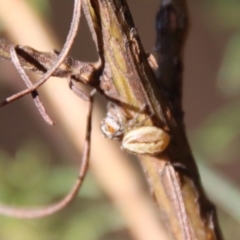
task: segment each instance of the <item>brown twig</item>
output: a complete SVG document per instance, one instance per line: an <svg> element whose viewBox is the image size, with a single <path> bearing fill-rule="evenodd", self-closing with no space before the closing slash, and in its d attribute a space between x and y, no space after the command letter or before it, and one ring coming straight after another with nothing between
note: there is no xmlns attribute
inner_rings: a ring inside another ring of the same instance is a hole
<svg viewBox="0 0 240 240"><path fill-rule="evenodd" d="M52 76L63 78L68 78L70 75L75 81L94 86L94 81L97 77L99 75L98 71L98 67L99 63L97 61L96 63L82 62L74 59L70 57L66 57L61 65L53 72ZM56 60L58 55L59 54L55 51L51 53L49 52L41 52L34 49L28 46L18 46L16 50L21 65L26 71L30 71L42 74L49 70ZM10 49L15 46L3 39L0 39L0 58L6 60L11 61Z"/></svg>
<svg viewBox="0 0 240 240"><path fill-rule="evenodd" d="M0 214L3 215L16 218L28 219L45 217L53 214L61 210L70 204L74 200L78 193L82 185L84 179L88 170L89 162L90 149L91 133L92 108L93 106L93 95L96 93L94 89L89 96L89 108L87 116L87 121L85 141L83 151L81 165L79 169L78 177L69 193L63 198L58 202L48 206L30 209L30 208L9 207L8 205L4 205L0 204Z"/></svg>
<svg viewBox="0 0 240 240"><path fill-rule="evenodd" d="M218 228L215 211L213 206L206 197L202 189L196 165L194 161L185 135L181 117L179 121L179 106L173 101L169 101L163 88L158 88L155 77L151 69L130 15L127 5L125 1L95 1L85 0L83 5L97 45L101 60L101 70L103 71L101 85L102 92L111 100L116 99L120 108L124 110L124 113L128 119L134 118L137 109L142 109L145 104L148 110L149 118L144 124L151 125L161 128L168 132L171 136L171 141L170 145L164 153L156 156L142 156L141 160L153 190L156 199L172 237L176 239L222 239L221 234ZM139 120L145 119L147 113L139 114ZM169 168L167 164L171 164L176 167ZM181 94L177 94L178 101L181 97Z"/></svg>
<svg viewBox="0 0 240 240"><path fill-rule="evenodd" d="M192 223L195 225L194 229L199 229L199 223L195 222L197 211L194 215L194 208L199 209L203 224L205 224L206 239L223 239L217 220L215 207L208 200L202 188L198 171L195 165L186 137L183 116L182 103L183 60L183 51L188 31L189 24L187 4L185 0L175 0L167 1L163 0L157 15L156 22L157 39L156 42L156 51L158 55L158 61L159 67L157 73L157 77L158 83L163 90L166 97L169 102L173 106L173 117L179 125L179 129L181 133L177 130L176 135L183 150L187 145L186 151L189 151L189 156L185 155L185 157L173 148L170 153L172 159L178 159L182 157L184 165L185 169L186 170L179 168L180 172L187 170L188 173L183 174L181 182L182 186L182 195L187 196L184 201ZM190 200L190 192L197 199L199 205L194 207L193 200ZM191 186L191 180L197 189L187 187L185 190L184 184ZM211 232L211 228L215 229ZM193 194L195 190L197 193Z"/></svg>
<svg viewBox="0 0 240 240"><path fill-rule="evenodd" d="M179 115L182 116L182 93L183 71L183 54L185 42L189 28L189 24L187 4L185 0L173 0L169 1L163 0L160 7L156 17L156 33L157 33L155 50L158 56L157 60L158 64L157 75L157 81L161 89L163 89L165 92L169 101L174 104L175 108L179 107Z"/></svg>
<svg viewBox="0 0 240 240"><path fill-rule="evenodd" d="M187 141L182 122L182 116L179 117L179 101L181 97L180 90L173 102L169 101L163 88L158 86L154 75L142 46L128 8L125 1L118 2L114 0L110 1L96 1L86 0L83 5L88 21L91 20L90 26L95 26L93 35L99 38L102 36L103 45L100 45L104 67L101 84L102 89L109 99L118 99L118 105L123 111L126 118L131 119L136 115L136 109L141 109L146 105L150 115L143 125L153 125L161 128L170 133L171 137L171 141L169 146L165 152L156 156L139 156L146 173L154 194L156 200L161 210L162 216L171 236L175 239L182 239L186 240L195 239L222 239L216 218L215 208L206 197L202 188L197 168ZM180 76L176 75L172 80L172 75L170 76L172 84L180 86L181 82L173 82ZM168 168L168 164L175 166L167 175L163 174ZM143 120L145 115L140 113L139 121ZM169 1L163 5L173 4ZM180 39L179 47L184 41ZM173 89L177 89L171 87L169 92ZM175 200L176 196L178 196L178 200ZM178 104L174 103L178 100Z"/></svg>
<svg viewBox="0 0 240 240"><path fill-rule="evenodd" d="M62 209L66 206L73 201L79 190L85 177L88 167L90 148L91 125L91 121L93 100L93 94L96 92L93 90L89 97L84 99L90 102L89 111L87 117L87 125L86 134L83 157L79 172L79 175L71 191L61 200L59 202L49 206L37 208L38 209L18 208L11 207L4 205L0 205L0 214L17 218L38 218L47 216L52 214ZM73 17L70 29L66 42L64 45L63 50L59 55L54 63L40 79L35 85L33 85L24 71L21 65L15 50L15 48L13 45L10 49L11 60L12 60L20 74L23 80L26 84L28 88L26 90L12 96L8 98L3 102L2 107L5 103L7 104L25 95L29 89L29 92L33 96L36 105L43 118L49 123L52 123L52 121L46 113L44 108L39 98L36 89L41 85L47 80L46 76L50 73L55 71L64 59L70 48L72 44L73 40L76 35L77 30L80 18L81 1L76 0L74 7Z"/></svg>
<svg viewBox="0 0 240 240"><path fill-rule="evenodd" d="M110 142L104 140L99 131L100 114L98 108L95 108L93 134L94 136L93 140L91 164L92 170L105 191L106 191L119 210L122 214L134 238L144 240L151 236L151 240L166 239L159 225L155 210L150 207L150 203L148 197L141 187L141 183L138 178L136 171L129 162L125 159L127 156L114 145ZM64 81L55 81L53 78L41 91L45 92L45 96L51 104L58 117L58 121L64 128L70 141L78 151L80 156L82 148L81 136L85 129L85 124L83 120L83 114L86 110L86 104L81 101L76 101L76 99L67 88ZM16 7L17 2L8 0L0 2L1 8L4 14L5 5L17 11L11 16L15 17L14 24L9 24L9 20L8 15L0 14L5 16L4 21L8 27L6 29L8 34L12 37L12 41L19 42L27 42L32 45L38 46L38 48L51 48L57 44L52 42L49 37L53 35L49 30L45 36L44 30L49 29L45 24L43 28L39 18L30 11L26 9L22 3ZM23 15L27 18L21 26L21 31L14 26L15 22L20 22ZM33 31L27 31L23 34L22 29L30 29ZM52 53L48 53L53 59L57 56ZM44 64L39 57L39 61L44 67ZM107 149L107 151L102 151L102 149ZM64 99L60 98L64 95ZM33 63L30 60L30 65ZM99 141L101 144L99 148ZM128 196L123 198L122 196Z"/></svg>
<svg viewBox="0 0 240 240"><path fill-rule="evenodd" d="M29 78L22 67L19 61L19 59L16 52L15 47L12 47L10 51L12 61L14 64L20 75L22 79L25 83L28 88L32 87L33 86ZM31 94L33 98L35 104L39 112L42 117L49 125L53 125L54 123L48 115L41 101L38 93L37 90L34 90Z"/></svg>
<svg viewBox="0 0 240 240"><path fill-rule="evenodd" d="M69 51L76 36L80 20L81 6L81 0L74 0L74 9L73 16L70 29L65 43L60 53L53 64L43 75L32 87L26 89L18 93L13 95L0 104L0 107L5 105L22 97L32 92L45 83L58 68L64 60L68 54Z"/></svg>

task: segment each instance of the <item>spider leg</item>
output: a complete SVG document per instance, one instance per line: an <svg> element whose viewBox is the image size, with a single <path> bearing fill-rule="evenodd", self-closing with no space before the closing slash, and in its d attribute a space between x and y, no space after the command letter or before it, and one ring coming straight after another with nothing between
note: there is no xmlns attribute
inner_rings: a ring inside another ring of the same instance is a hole
<svg viewBox="0 0 240 240"><path fill-rule="evenodd" d="M69 205L75 198L82 184L87 172L89 164L90 147L91 135L91 125L92 113L93 101L93 97L96 91L95 88L90 94L88 99L89 103L89 108L87 118L87 123L85 140L83 152L82 161L79 170L78 177L73 186L71 190L63 199L56 203L45 207L35 208L31 209L27 208L10 207L6 205L0 205L0 215L3 215L16 218L27 219L31 219L45 217L53 214L59 211Z"/></svg>
<svg viewBox="0 0 240 240"><path fill-rule="evenodd" d="M67 80L68 80L68 84L70 89L79 97L85 101L88 101L89 97L89 96L80 89L76 87L73 83L73 81L70 75Z"/></svg>
<svg viewBox="0 0 240 240"><path fill-rule="evenodd" d="M128 127L133 127L131 126L138 127L144 125L145 122L151 117L152 117L153 114L149 115L147 115L147 117L143 120L140 122L138 122L138 119L141 114L146 114L146 110L148 109L147 104L144 104L141 108L135 115L131 120L129 120L127 124L128 124Z"/></svg>

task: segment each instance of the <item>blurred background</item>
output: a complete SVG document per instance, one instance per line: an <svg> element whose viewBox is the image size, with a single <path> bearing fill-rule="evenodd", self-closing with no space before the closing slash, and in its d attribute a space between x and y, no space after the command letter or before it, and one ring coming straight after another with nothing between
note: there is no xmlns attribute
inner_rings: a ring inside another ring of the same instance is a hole
<svg viewBox="0 0 240 240"><path fill-rule="evenodd" d="M240 163L239 159L240 117L240 2L232 0L224 1L211 0L199 1L188 1L191 27L186 44L183 98L187 134L201 173L202 180L209 197L217 206L220 223L225 239L238 240L240 235ZM49 102L43 89L42 99L49 113L57 123L52 129L42 121L30 97L26 97L1 109L0 116L0 202L20 206L31 206L47 204L61 198L70 189L76 175L80 157L80 152L69 136L65 127L61 126L61 117L57 113L53 102ZM104 163L104 157L96 159L95 155L104 154L108 156L112 144L114 149L119 149L118 143L112 143L102 137L95 139L95 132L92 137L94 144L93 168L89 172L76 201L66 209L52 216L38 220L17 220L0 216L0 239L6 240L71 239L97 240L124 239L138 239L134 234L126 213L119 207L117 198L128 201L128 195L120 195L115 198L108 190L106 182L117 181L116 190L127 189L129 184L124 182L127 176L115 180L114 175L120 172L120 168L113 169ZM1 0L0 8L9 10L0 11L0 25L1 37L22 45L28 45L42 51L49 51L53 48L60 49L68 31L72 13L73 1L55 0ZM159 0L128 0L133 17L146 51L153 53L155 41L155 16L159 6ZM97 57L94 45L83 15L80 29L70 54L73 58L85 61L96 61ZM1 100L25 87L11 63L0 60L0 96ZM39 20L46 32L42 33L52 40L51 47L43 44L42 48L37 45L38 37L30 34L37 29L31 29L27 14L17 7L12 8L17 2L28 6L30 12L39 15ZM142 191L146 196L150 208L154 210L141 168L136 160L129 160L130 156L117 150L126 163L126 168L132 168ZM98 95L95 110L100 112L100 116L94 116L98 121L98 126L105 111L105 100ZM104 171L105 183L103 183L96 170L96 162ZM55 89L63 83L69 92L66 80L54 78ZM60 93L55 103L63 104L69 99ZM75 112L82 112L79 124L85 125L85 111L74 108ZM75 115L66 107L64 114L74 120ZM21 21L13 20L13 29L6 18L14 19L19 14ZM75 97L74 102L88 105ZM99 133L99 127L94 125L94 131ZM84 130L78 137L84 140ZM110 147L102 147L106 143ZM12 6L6 6L12 2Z"/></svg>

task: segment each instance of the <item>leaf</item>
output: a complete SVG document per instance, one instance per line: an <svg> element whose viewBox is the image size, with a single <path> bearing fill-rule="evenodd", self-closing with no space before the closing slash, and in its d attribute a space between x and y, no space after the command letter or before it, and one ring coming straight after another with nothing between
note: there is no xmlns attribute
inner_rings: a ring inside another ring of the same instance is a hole
<svg viewBox="0 0 240 240"><path fill-rule="evenodd" d="M218 85L222 92L228 96L232 96L236 95L240 93L240 40L240 32L237 32L232 38L228 44L220 70L218 78Z"/></svg>
<svg viewBox="0 0 240 240"><path fill-rule="evenodd" d="M27 0L28 3L34 8L42 15L47 16L49 16L51 12L51 8L48 0Z"/></svg>
<svg viewBox="0 0 240 240"><path fill-rule="evenodd" d="M211 28L211 30L216 31L225 31L231 29L239 29L240 25L240 2L237 0L206 0L205 3L205 7L204 11L206 14L206 22L207 26Z"/></svg>
<svg viewBox="0 0 240 240"><path fill-rule="evenodd" d="M234 146L239 153L239 144L237 138L240 134L240 103L238 99L237 101L220 109L212 114L202 125L194 134L194 147L196 151L201 153L207 159L211 158L215 158L216 161L223 161L228 159L222 158L221 154L222 155L226 156L226 150L230 155L232 151L233 153L233 148L228 147L236 142Z"/></svg>

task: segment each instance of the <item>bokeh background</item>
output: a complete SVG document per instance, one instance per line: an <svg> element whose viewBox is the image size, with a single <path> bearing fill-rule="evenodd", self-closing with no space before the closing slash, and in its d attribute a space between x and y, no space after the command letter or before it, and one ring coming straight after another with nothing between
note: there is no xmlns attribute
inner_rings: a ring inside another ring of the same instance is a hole
<svg viewBox="0 0 240 240"><path fill-rule="evenodd" d="M240 156L239 141L240 140L240 2L234 0L218 1L218 0L188 1L191 25L185 52L184 88L183 102L185 111L185 121L189 140L200 169L204 185L211 200L218 206L218 214L225 239L238 240L240 235ZM77 173L77 168L81 159L79 150L69 136L68 129L62 126L61 117L56 110L54 102L50 103L43 87L42 99L50 115L56 120L56 126L51 128L42 121L29 96L0 109L0 198L2 202L18 206L28 206L43 205L61 198L70 188ZM38 240L39 239L53 240L53 239L117 240L140 239L135 232L140 231L134 223L129 224L131 216L138 216L130 221L138 221L136 218L144 218L146 222L144 230L152 240L150 227L147 227L148 219L140 212L125 211L119 201L129 202L129 209L142 200L136 198L134 203L129 195L120 192L129 188L131 183L125 180L129 178L124 174L119 178L120 167L113 167L104 163L104 159L112 158L112 161L119 155L128 173L136 178L140 192L146 195L146 204L154 212L154 204L152 204L142 171L136 159L128 160L133 157L119 151L118 143L111 143L102 137L95 138L99 128L94 125L92 167L76 201L68 208L53 216L38 220L17 220L0 216L0 240ZM9 39L12 42L23 45L29 45L42 51L50 51L52 48L59 49L64 41L69 27L72 13L73 1L64 1L64 0L1 0L0 9L1 38ZM155 43L155 15L159 7L159 0L128 0L135 23L147 52L154 52ZM97 61L95 48L83 15L80 30L70 55L83 61ZM0 60L0 100L24 88L25 87L11 63ZM31 34L37 30L35 25L31 25L32 22L17 4L20 2L29 6L28 11L38 15L34 16L45 31L41 35L46 34L52 44L43 44L40 48L37 42L40 37ZM106 101L100 96L97 97L97 103L94 110L100 115L93 114L99 125L105 111ZM86 111L80 106L73 110L81 113L79 125L84 125L79 136L83 142ZM58 93L55 103L64 105L69 100L65 94ZM67 89L66 79L51 79L57 91L60 83ZM116 181L115 189L119 196L110 192L109 182ZM64 113L71 119L75 119L75 115L66 107ZM75 104L88 105L74 96ZM116 150L114 159L109 156L112 149ZM103 170L104 180L99 172ZM12 26L8 18L13 20ZM78 129L78 125L73 126Z"/></svg>

